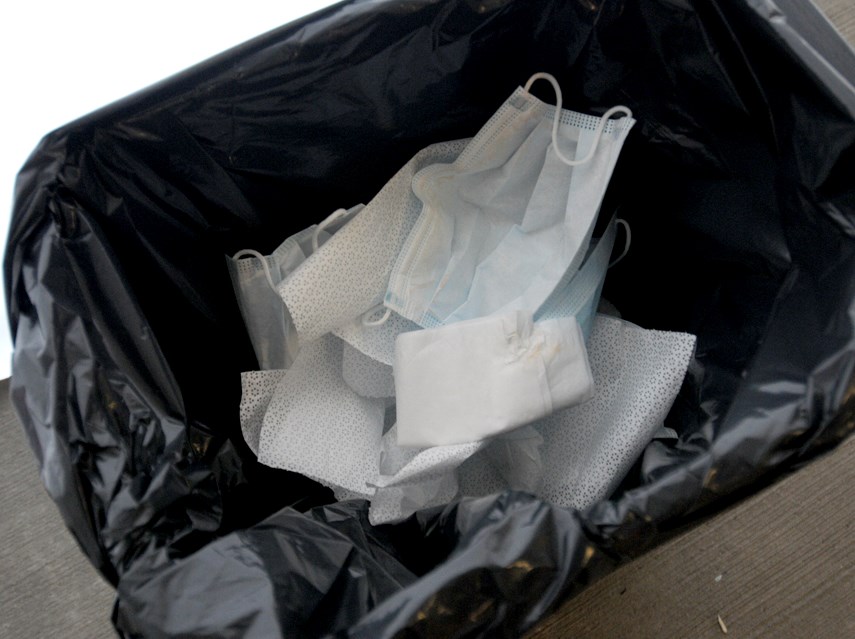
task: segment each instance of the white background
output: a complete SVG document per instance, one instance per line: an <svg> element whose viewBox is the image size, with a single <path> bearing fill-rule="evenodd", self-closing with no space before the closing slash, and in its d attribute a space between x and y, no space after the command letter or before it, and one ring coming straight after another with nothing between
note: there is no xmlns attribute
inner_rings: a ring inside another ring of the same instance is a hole
<svg viewBox="0 0 855 639"><path fill-rule="evenodd" d="M0 105L0 238L5 251L16 174L42 136L76 118L167 77L209 57L333 2L326 0L298 0L222 2L215 0L155 0L131 4L93 0L70 2L12 0L0 8L0 61L5 89ZM11 343L4 297L0 304L0 380L11 375Z"/></svg>

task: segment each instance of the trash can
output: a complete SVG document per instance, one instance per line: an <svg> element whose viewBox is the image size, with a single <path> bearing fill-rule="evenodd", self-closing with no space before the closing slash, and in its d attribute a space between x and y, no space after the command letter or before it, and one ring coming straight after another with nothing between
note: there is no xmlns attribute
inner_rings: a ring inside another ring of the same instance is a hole
<svg viewBox="0 0 855 639"><path fill-rule="evenodd" d="M811 5L800 2L645 0L640 2L516 0L392 0L338 4L267 34L45 136L20 173L3 270L14 342L12 399L42 468L43 481L85 554L118 591L113 623L124 637L196 636L515 636L595 578L842 441L855 425L855 56ZM365 500L335 501L331 491L303 476L260 466L242 439L239 422L240 374L257 366L222 257L248 245L266 251L343 203L366 202L416 151L432 143L471 136L512 90L537 70L560 78L568 108L599 114L616 102L630 106L637 119L602 205L632 224L633 249L607 278L605 296L640 326L697 334L696 356L666 422L678 438L651 442L614 495L582 511L562 509L522 492L507 492L424 510L399 523L371 527Z"/></svg>

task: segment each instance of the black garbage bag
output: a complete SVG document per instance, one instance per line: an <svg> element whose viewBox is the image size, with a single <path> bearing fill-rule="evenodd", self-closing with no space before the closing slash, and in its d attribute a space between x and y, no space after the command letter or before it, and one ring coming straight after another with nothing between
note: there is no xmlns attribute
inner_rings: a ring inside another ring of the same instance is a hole
<svg viewBox="0 0 855 639"><path fill-rule="evenodd" d="M425 636L515 635L606 571L836 444L855 428L855 57L811 5L793 0L640 0L392 0L342 3L249 42L46 136L20 173L4 269L15 355L11 395L42 468L43 481L81 547L118 591L113 623L124 637ZM632 251L609 275L605 293L627 319L648 328L686 331L698 335L697 355L667 422L680 439L653 443L613 497L582 512L559 509L525 494L510 492L419 512L400 524L371 527L365 501L335 503L329 491L301 476L260 466L242 441L239 424L240 372L257 366L222 257L248 245L264 251L343 204L365 201L424 145L472 135L512 90L537 70L557 75L570 108L599 114L617 102L631 107L637 119L603 204L633 225Z"/></svg>

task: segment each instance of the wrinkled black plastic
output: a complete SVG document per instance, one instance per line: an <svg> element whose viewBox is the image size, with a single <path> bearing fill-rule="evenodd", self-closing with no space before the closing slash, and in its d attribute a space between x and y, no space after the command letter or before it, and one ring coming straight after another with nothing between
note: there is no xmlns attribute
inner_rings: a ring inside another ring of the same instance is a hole
<svg viewBox="0 0 855 639"><path fill-rule="evenodd" d="M409 0L341 4L265 35L46 136L20 173L4 271L15 349L12 397L42 467L43 481L86 554L119 589L114 621L122 636L314 636L328 633L358 637L515 635L599 575L840 441L855 428L855 57L812 6L794 1L682 0L603 1ZM678 442L654 442L614 497L582 513L555 508L522 493L510 493L421 512L401 524L371 528L363 502L333 504L329 492L303 477L258 466L241 440L238 416L240 372L256 366L222 257L248 245L268 253L282 238L340 207L367 201L412 154L429 143L472 135L510 92L537 70L558 76L569 108L600 113L617 102L631 107L637 120L606 198L633 225L632 251L609 275L605 294L629 319L646 327L689 331L698 335L697 357L667 423L681 434Z"/></svg>

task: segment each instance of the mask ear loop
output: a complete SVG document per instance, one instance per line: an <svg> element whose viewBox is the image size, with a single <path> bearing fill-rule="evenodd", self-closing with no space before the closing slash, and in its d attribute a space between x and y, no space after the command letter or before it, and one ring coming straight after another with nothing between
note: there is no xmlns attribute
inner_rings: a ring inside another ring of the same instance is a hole
<svg viewBox="0 0 855 639"><path fill-rule="evenodd" d="M380 326L386 323L391 315L391 308L385 307L382 303L374 307L373 307L363 314L361 322L364 327L373 327ZM369 318L378 311L385 308L385 311L379 319L375 320L370 320Z"/></svg>
<svg viewBox="0 0 855 639"><path fill-rule="evenodd" d="M252 249L243 249L234 254L232 259L237 260L243 257L249 256L257 258L261 264L267 281L271 289L278 294L278 291L273 281L271 272L266 257L257 251ZM321 222L318 225L312 235L312 243L313 251L318 251L318 237L320 232L334 222L347 214L347 210L343 208L336 210ZM388 319L388 315L384 315L380 324L384 323ZM372 313L376 309L372 309L368 314ZM373 324L365 324L368 326Z"/></svg>
<svg viewBox="0 0 855 639"><path fill-rule="evenodd" d="M326 228L334 222L347 214L347 210L343 208L339 208L318 224L312 236L312 246L313 252L317 251L319 247L318 241L320 232Z"/></svg>
<svg viewBox="0 0 855 639"><path fill-rule="evenodd" d="M540 72L531 76L525 85L524 90L528 92L533 83L539 79L547 80L553 87L556 97L556 103L552 129L552 143L554 151L561 161L570 166L578 166L589 162L594 156L606 124L611 116L620 112L631 118L633 114L628 107L621 105L614 106L605 112L601 117L595 131L593 143L587 155L582 160L572 160L566 157L560 150L558 144L558 130L560 122L563 101L561 89L555 77L548 73Z"/></svg>
<svg viewBox="0 0 855 639"><path fill-rule="evenodd" d="M620 225L624 228L626 236L625 245L623 252L619 256L609 263L608 268L611 268L621 261L627 254L630 248L631 242L631 231L630 226L626 220L619 218L615 220L616 224Z"/></svg>
<svg viewBox="0 0 855 639"><path fill-rule="evenodd" d="M243 249L234 254L232 259L237 260L241 258L241 257L250 256L257 258L261 263L267 280L272 290L278 294L276 287L274 284L270 270L266 258L257 251L250 249Z"/></svg>
<svg viewBox="0 0 855 639"><path fill-rule="evenodd" d="M383 325L391 317L391 309L387 308L381 317L375 320L370 319L378 310L385 308L382 303L370 309L362 315L361 320L362 325L366 327L374 327ZM335 221L348 214L348 210L340 208L335 211L320 223L319 223L312 236L312 243L313 251L318 251L318 239L319 233Z"/></svg>

